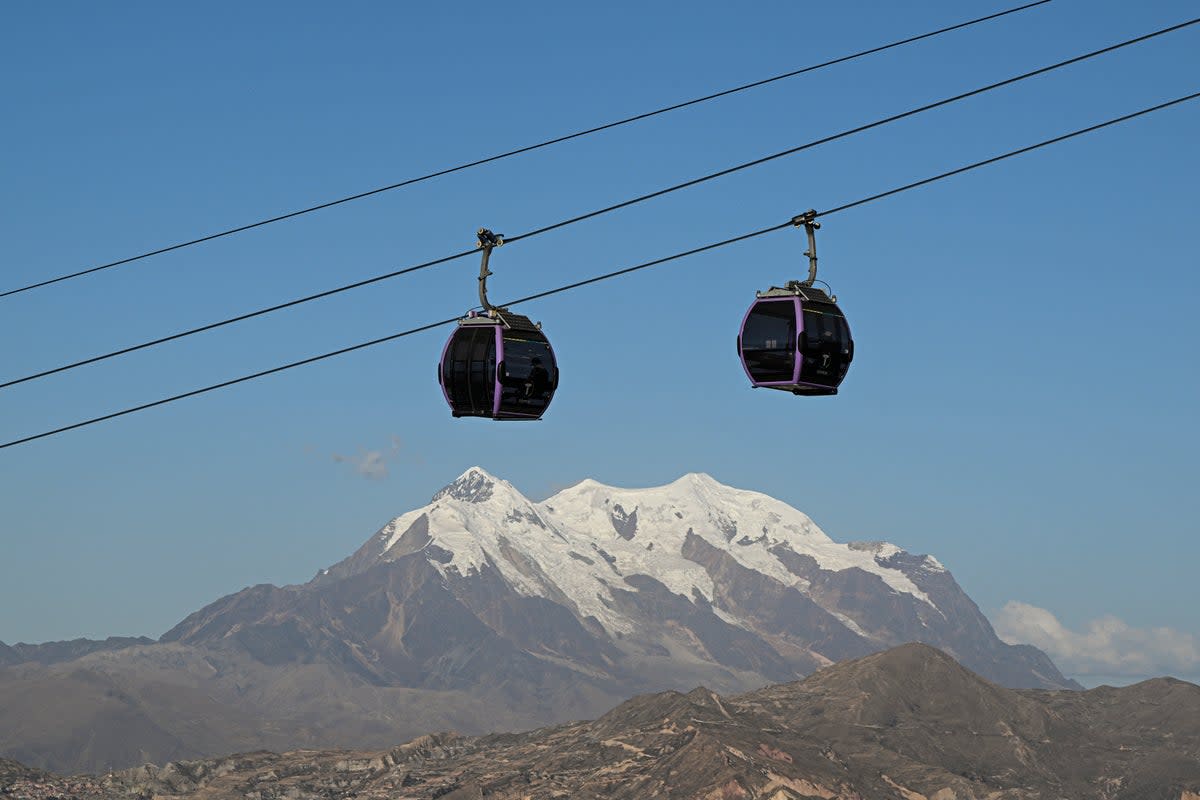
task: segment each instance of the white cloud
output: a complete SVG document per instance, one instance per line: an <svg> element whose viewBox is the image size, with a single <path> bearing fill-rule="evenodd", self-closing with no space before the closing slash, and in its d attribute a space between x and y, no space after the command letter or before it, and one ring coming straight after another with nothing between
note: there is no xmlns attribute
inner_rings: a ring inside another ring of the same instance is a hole
<svg viewBox="0 0 1200 800"><path fill-rule="evenodd" d="M352 465L356 473L371 480L379 480L384 478L389 474L385 455L382 451L374 450L363 450L358 455L350 456L334 455L334 460L340 463L344 462Z"/></svg>
<svg viewBox="0 0 1200 800"><path fill-rule="evenodd" d="M401 448L401 441L399 437L392 435L390 447L385 450L369 450L361 449L357 455L349 456L337 454L333 454L333 461L340 463L347 463L351 465L356 473L370 480L381 480L389 475L388 461L398 453Z"/></svg>
<svg viewBox="0 0 1200 800"><path fill-rule="evenodd" d="M1195 635L1166 627L1150 628L1134 628L1115 616L1107 615L1091 621L1082 632L1073 631L1064 626L1050 611L1017 601L1009 601L995 618L995 626L999 637L1010 644L1023 643L1031 644L1045 651L1065 674L1081 676L1094 675L1142 677L1162 675L1189 676L1200 674L1200 642Z"/></svg>

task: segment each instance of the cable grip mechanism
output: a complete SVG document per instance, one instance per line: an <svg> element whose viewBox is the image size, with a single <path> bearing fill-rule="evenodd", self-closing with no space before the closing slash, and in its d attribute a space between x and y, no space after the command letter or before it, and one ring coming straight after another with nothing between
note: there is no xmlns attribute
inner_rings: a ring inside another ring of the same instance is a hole
<svg viewBox="0 0 1200 800"><path fill-rule="evenodd" d="M821 223L816 220L817 213L814 208L792 218L791 223L794 227L804 227L807 233L808 249L802 254L809 259L809 272L808 277L805 281L799 282L802 286L811 287L816 280L818 258L816 252L816 244L815 231L821 227Z"/></svg>
<svg viewBox="0 0 1200 800"><path fill-rule="evenodd" d="M486 285L487 277L493 274L488 267L491 251L496 247L502 246L504 242L503 236L481 227L477 233L477 247L482 249L482 256L479 279L479 296L482 307L488 316L494 316L498 309L490 303L487 297L487 289Z"/></svg>

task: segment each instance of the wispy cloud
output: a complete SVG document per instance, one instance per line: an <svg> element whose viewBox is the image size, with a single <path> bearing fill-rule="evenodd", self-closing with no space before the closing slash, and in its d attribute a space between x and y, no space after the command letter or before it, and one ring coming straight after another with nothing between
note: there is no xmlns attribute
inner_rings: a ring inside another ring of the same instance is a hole
<svg viewBox="0 0 1200 800"><path fill-rule="evenodd" d="M1167 627L1147 628L1132 627L1115 616L1107 615L1089 622L1083 631L1074 631L1064 626L1049 610L1011 600L996 616L995 625L998 634L1005 642L1031 644L1045 651L1065 673L1080 676L1092 675L1146 677L1161 675L1192 676L1200 674L1200 640L1194 635Z"/></svg>
<svg viewBox="0 0 1200 800"><path fill-rule="evenodd" d="M382 449L360 449L356 455L344 455L335 453L332 457L335 462L349 464L357 474L371 480L381 480L389 476L388 461L396 456L401 450L401 441L398 436L392 435L388 448Z"/></svg>

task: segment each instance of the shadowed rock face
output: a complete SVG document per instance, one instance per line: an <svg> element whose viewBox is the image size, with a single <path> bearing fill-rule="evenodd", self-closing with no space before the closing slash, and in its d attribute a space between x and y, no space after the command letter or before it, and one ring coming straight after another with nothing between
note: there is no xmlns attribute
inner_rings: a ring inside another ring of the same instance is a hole
<svg viewBox="0 0 1200 800"><path fill-rule="evenodd" d="M683 556L703 566L713 580L716 604L743 619L750 620L756 629L770 635L781 636L835 660L862 655L875 649L870 643L813 601L807 593L741 565L728 554L715 548L693 533L689 533L681 551Z"/></svg>
<svg viewBox="0 0 1200 800"><path fill-rule="evenodd" d="M637 528L637 512L636 508L630 512L626 512L624 508L619 504L615 504L610 515L610 519L614 529L619 536L626 540L632 540L636 534Z"/></svg>
<svg viewBox="0 0 1200 800"><path fill-rule="evenodd" d="M849 546L832 541L804 515L772 498L723 486L705 476L692 475L657 489L623 490L588 482L533 504L508 484L473 468L424 506L394 519L349 557L298 586L257 585L229 595L188 616L160 639L0 646L0 719L20 718L20 726L0 725L0 753L62 771L107 769L246 749L310 747L381 747L428 730L453 728L468 734L529 727L594 716L633 694L703 685L728 694L799 678L824 666L916 639L936 645L993 681L1016 687L1071 686L1039 650L1006 645L941 564L881 542Z"/></svg>
<svg viewBox="0 0 1200 800"><path fill-rule="evenodd" d="M479 471L471 471L433 496L433 502L448 497L470 503L483 503L491 498L495 484L486 473Z"/></svg>
<svg viewBox="0 0 1200 800"><path fill-rule="evenodd" d="M258 797L430 800L437 798L644 800L675 798L767 800L898 798L905 800L1020 800L1073 798L1193 800L1200 795L1200 687L1164 678L1129 687L1078 692L1004 689L973 674L940 651L924 645L907 645L821 670L804 680L726 698L704 688L637 696L591 722L575 723L523 733L468 737L447 733L421 737L389 750L273 753L264 752L134 769L96 779L76 778L77 796L108 798L192 796L212 799ZM55 779L0 764L0 793L38 781L53 788Z"/></svg>

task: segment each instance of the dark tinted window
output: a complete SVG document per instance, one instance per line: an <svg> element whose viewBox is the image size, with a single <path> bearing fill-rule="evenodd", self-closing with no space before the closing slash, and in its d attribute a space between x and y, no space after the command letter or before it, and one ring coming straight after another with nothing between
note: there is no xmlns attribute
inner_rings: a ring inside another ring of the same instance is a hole
<svg viewBox="0 0 1200 800"><path fill-rule="evenodd" d="M803 310L803 331L801 339L803 356L800 378L801 382L836 387L845 375L852 357L850 332L845 319L836 306L805 303Z"/></svg>
<svg viewBox="0 0 1200 800"><path fill-rule="evenodd" d="M503 345L503 372L500 377L501 389L501 412L524 415L535 417L541 416L551 400L555 388L557 373L554 357L547 341L539 334L510 332L505 335Z"/></svg>
<svg viewBox="0 0 1200 800"><path fill-rule="evenodd" d="M489 416L493 413L495 378L495 326L459 327L446 351L443 363L443 382L453 408L458 414Z"/></svg>
<svg viewBox="0 0 1200 800"><path fill-rule="evenodd" d="M833 306L823 306L805 303L803 310L803 329L805 334L806 346L816 348L822 351L846 350L848 353L850 336L848 326L843 315Z"/></svg>
<svg viewBox="0 0 1200 800"><path fill-rule="evenodd" d="M747 318L742 332L741 347L743 362L755 383L791 381L794 373L796 336L795 301L789 300L758 302Z"/></svg>
<svg viewBox="0 0 1200 800"><path fill-rule="evenodd" d="M760 302L747 318L742 337L743 349L767 350L790 349L795 337L795 323L794 302L790 299L780 301Z"/></svg>

